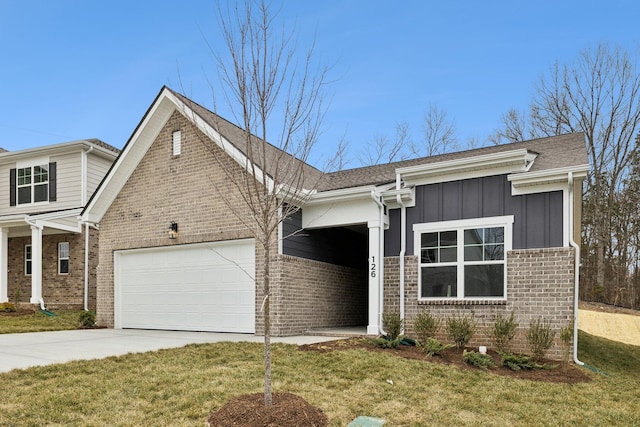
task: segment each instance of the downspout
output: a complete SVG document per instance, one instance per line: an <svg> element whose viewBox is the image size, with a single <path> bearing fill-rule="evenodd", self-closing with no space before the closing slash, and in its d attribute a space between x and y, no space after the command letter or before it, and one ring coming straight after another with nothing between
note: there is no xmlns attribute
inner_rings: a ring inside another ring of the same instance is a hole
<svg viewBox="0 0 640 427"><path fill-rule="evenodd" d="M84 267L84 310L88 312L88 307L89 277L89 224L87 221L85 224L85 234Z"/></svg>
<svg viewBox="0 0 640 427"><path fill-rule="evenodd" d="M406 207L399 192L396 195L396 200L401 209L401 222L400 226L401 238L401 242L399 256L399 281L400 313L400 317L402 321L402 333L404 334L405 324L404 326L405 312L405 264L406 242ZM401 190L401 178L400 174L396 174L396 190Z"/></svg>
<svg viewBox="0 0 640 427"><path fill-rule="evenodd" d="M580 247L574 240L574 185L573 172L568 172L569 194L569 243L574 249L575 256L574 265L574 303L573 326L573 339L574 343L573 350L573 359L576 364L580 366L584 366L584 363L578 359L578 308L579 282L580 249Z"/></svg>
<svg viewBox="0 0 640 427"><path fill-rule="evenodd" d="M379 247L378 262L379 266L378 273L379 303L378 323L380 335L387 335L383 327L382 316L384 309L384 232L384 206L375 192L375 190L371 190L371 196L374 201L379 207Z"/></svg>

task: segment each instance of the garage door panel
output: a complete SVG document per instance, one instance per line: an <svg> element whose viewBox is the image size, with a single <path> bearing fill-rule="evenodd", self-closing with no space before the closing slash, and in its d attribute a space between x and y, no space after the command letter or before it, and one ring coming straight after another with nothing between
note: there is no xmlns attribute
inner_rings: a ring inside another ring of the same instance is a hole
<svg viewBox="0 0 640 427"><path fill-rule="evenodd" d="M255 332L255 284L251 278L255 273L255 245L253 240L235 241L176 246L139 250L117 251L114 257L116 296L116 327L231 332Z"/></svg>

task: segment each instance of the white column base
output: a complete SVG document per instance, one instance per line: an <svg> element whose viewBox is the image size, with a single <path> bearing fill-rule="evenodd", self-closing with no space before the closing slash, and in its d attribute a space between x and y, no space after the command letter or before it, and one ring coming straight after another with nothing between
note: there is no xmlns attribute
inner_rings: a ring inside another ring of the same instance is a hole
<svg viewBox="0 0 640 427"><path fill-rule="evenodd" d="M0 228L0 302L8 302L8 228Z"/></svg>

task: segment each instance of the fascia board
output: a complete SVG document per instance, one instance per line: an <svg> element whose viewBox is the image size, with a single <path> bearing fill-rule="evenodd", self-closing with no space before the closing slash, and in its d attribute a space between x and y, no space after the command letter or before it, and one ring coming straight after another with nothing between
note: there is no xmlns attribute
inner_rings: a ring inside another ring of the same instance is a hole
<svg viewBox="0 0 640 427"><path fill-rule="evenodd" d="M78 152L83 149L93 147L94 149L111 158L115 158L117 154L103 147L91 143L90 141L83 140L69 142L37 147L16 151L12 151L0 153L0 164L14 162L21 159L28 159L39 156L53 156L62 155L74 152Z"/></svg>
<svg viewBox="0 0 640 427"><path fill-rule="evenodd" d="M75 227L57 223L53 221L41 220L37 220L35 224L45 227L61 230L74 233L79 233L83 230L79 222Z"/></svg>
<svg viewBox="0 0 640 427"><path fill-rule="evenodd" d="M571 173L574 179L585 179L590 169L590 164L581 165L568 167L551 169L542 171L519 173L508 175L507 178L511 183L512 191L512 195L520 195L562 190L567 187L569 173Z"/></svg>
<svg viewBox="0 0 640 427"><path fill-rule="evenodd" d="M207 122L198 115L191 109L172 94L170 94L183 113L188 119L192 120L195 126L199 129L221 149L242 167L246 171L257 179L261 183L267 187L272 192L274 188L274 183L271 177L264 173L262 169L254 165L248 157L228 140L224 137Z"/></svg>
<svg viewBox="0 0 640 427"><path fill-rule="evenodd" d="M377 188L374 186L364 186L362 187L353 187L342 189L325 191L316 193L307 201L306 205L314 205L339 202L345 201L362 199L371 197L371 191Z"/></svg>
<svg viewBox="0 0 640 427"><path fill-rule="evenodd" d="M41 214L29 215L29 218L36 220L52 220L64 218L70 218L77 219L81 212L82 212L82 208L72 209L68 210L60 211L45 213Z"/></svg>
<svg viewBox="0 0 640 427"><path fill-rule="evenodd" d="M446 176L448 180L455 180L457 175L465 178L470 175L479 176L488 175L484 171L496 169L507 171L506 173L512 172L519 170L523 171L530 167L532 159L531 153L526 149L518 149L509 151L469 157L439 162L406 167L396 169L396 173L401 175L404 180L413 183L420 182L420 184L426 183L439 182L438 177ZM492 170L491 174L496 174ZM502 171L497 174L505 173Z"/></svg>
<svg viewBox="0 0 640 427"><path fill-rule="evenodd" d="M168 119L176 108L176 98L165 88L149 110L123 150L85 209L81 219L85 222L99 223L103 216L111 205L157 136Z"/></svg>

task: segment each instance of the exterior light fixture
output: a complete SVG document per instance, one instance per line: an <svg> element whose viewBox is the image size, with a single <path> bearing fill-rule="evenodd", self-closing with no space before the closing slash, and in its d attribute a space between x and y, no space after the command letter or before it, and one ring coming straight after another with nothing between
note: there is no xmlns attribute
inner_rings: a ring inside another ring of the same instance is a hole
<svg viewBox="0 0 640 427"><path fill-rule="evenodd" d="M174 222L171 222L169 229L169 238L172 239L177 239L178 235L178 223Z"/></svg>

